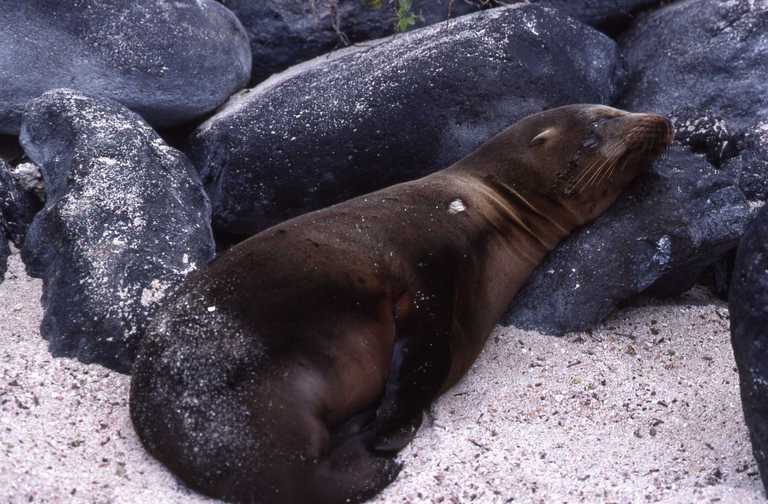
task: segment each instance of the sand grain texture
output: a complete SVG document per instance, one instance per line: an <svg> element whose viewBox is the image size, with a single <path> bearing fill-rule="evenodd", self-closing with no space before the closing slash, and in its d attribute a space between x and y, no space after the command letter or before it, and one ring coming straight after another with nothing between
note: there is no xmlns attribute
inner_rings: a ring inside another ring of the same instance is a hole
<svg viewBox="0 0 768 504"><path fill-rule="evenodd" d="M639 303L622 311L591 334L580 333L561 339L514 329L498 329L468 376L436 404L415 441L401 454L406 466L397 481L374 501L378 503L633 502L719 502L743 504L765 502L740 409L737 378L730 347L726 306L695 290L674 301ZM182 503L207 501L185 489L165 470L145 454L133 432L127 413L128 377L68 359L51 359L38 332L40 283L25 276L18 254L13 254L0 294L2 352L0 358L0 502L91 503L121 502Z"/></svg>

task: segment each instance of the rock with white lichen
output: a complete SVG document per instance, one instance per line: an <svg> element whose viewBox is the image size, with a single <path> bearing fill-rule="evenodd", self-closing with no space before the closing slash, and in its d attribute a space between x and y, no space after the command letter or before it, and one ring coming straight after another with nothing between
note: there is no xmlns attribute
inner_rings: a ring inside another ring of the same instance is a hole
<svg viewBox="0 0 768 504"><path fill-rule="evenodd" d="M84 362L95 362L123 372L129 370L137 343L154 308L186 275L212 258L214 247L209 223L210 206L195 170L182 153L170 147L136 114L108 99L88 97L72 90L53 90L30 102L22 121L21 142L27 155L42 171L45 184L46 202L29 229L22 253L29 273L43 279L43 319L41 331L54 355L76 357Z"/></svg>
<svg viewBox="0 0 768 504"><path fill-rule="evenodd" d="M753 208L762 205L768 195L768 151L765 140L765 126L768 122L768 53L768 5L765 0L688 0L673 3L642 18L619 40L628 64L628 83L620 107L653 111L668 115L676 128L676 140L707 156L708 160L734 177ZM727 292L733 260L732 253L725 261L716 263L708 273L708 282L720 296Z"/></svg>
<svg viewBox="0 0 768 504"><path fill-rule="evenodd" d="M728 123L722 116L709 110L701 110L688 106L680 106L669 117L675 129L675 140L696 152L704 154L711 164L718 166L736 154L741 146L744 134L740 131L734 131L729 128Z"/></svg>
<svg viewBox="0 0 768 504"><path fill-rule="evenodd" d="M0 31L3 35L0 51L0 133L18 134L21 117L26 103L47 90L62 87L76 88L89 94L115 99L141 115L154 126L167 127L189 121L212 111L233 93L248 83L251 64L250 49L245 31L233 13L213 0L135 0L4 0L0 9Z"/></svg>
<svg viewBox="0 0 768 504"><path fill-rule="evenodd" d="M279 71L346 45L387 36L394 33L397 20L393 4L385 1L378 5L372 1L348 1L320 0L313 2L302 0L218 0L236 14L243 24L249 36L253 59L253 82L259 82ZM481 9L480 2L457 2L453 0L414 0L411 14L401 28L417 28Z"/></svg>
<svg viewBox="0 0 768 504"><path fill-rule="evenodd" d="M567 103L608 103L616 96L621 75L616 43L604 35L553 10L526 4L483 11L379 41L369 47L340 51L290 69L235 97L190 136L188 153L202 175L213 204L215 229L246 236L288 218L446 167L464 156L500 130L529 114Z"/></svg>
<svg viewBox="0 0 768 504"><path fill-rule="evenodd" d="M257 83L282 70L352 43L362 42L425 26L502 4L494 0L412 0L409 11L397 9L394 0L368 0L354 1L318 0L311 2L304 0L218 0L237 14L249 35L253 59L253 82ZM657 6L662 0L530 0L540 6L555 8L585 23L613 33L619 31L631 21L639 10ZM521 0L505 0L505 4L525 3Z"/></svg>
<svg viewBox="0 0 768 504"><path fill-rule="evenodd" d="M736 143L752 128L756 120L768 120L768 50L768 3L764 0L687 0L674 3L641 18L633 28L622 37L620 43L627 61L629 74L627 89L620 105L626 109L658 112L673 118L678 132L678 139L707 154L711 161L718 164L737 153Z"/></svg>
<svg viewBox="0 0 768 504"><path fill-rule="evenodd" d="M734 177L716 170L701 156L678 147L670 151L669 158L658 161L651 172L643 176L606 212L592 225L573 234L554 250L537 269L515 299L504 320L505 324L561 335L567 332L594 328L623 302L641 293L659 296L678 295L693 286L703 270L736 246L750 217L749 207Z"/></svg>
<svg viewBox="0 0 768 504"><path fill-rule="evenodd" d="M753 453L757 462L764 486L768 489L768 207L761 210L754 221L750 224L739 246L731 285L729 304L731 327L731 339L739 376L743 412L749 430L753 448Z"/></svg>

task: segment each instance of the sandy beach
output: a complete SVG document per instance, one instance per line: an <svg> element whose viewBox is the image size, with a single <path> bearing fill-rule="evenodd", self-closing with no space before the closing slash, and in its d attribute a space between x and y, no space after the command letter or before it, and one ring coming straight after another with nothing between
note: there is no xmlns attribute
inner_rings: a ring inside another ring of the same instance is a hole
<svg viewBox="0 0 768 504"><path fill-rule="evenodd" d="M729 341L727 306L699 288L676 299L664 301L638 300L593 331L557 338L511 328L498 328L468 376L435 405L414 442L400 455L405 466L397 481L373 501L378 503L637 502L686 502L757 503L765 500L740 409L737 378ZM180 503L209 501L187 490L143 451L130 424L127 407L129 378L96 365L88 366L69 359L52 359L39 335L41 282L26 277L18 254L12 255L6 280L0 287L2 357L0 363L0 502Z"/></svg>

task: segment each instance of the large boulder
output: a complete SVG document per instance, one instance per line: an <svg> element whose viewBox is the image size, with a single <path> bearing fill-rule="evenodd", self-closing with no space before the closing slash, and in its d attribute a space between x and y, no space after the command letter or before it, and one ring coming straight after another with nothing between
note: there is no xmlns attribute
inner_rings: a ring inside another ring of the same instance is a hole
<svg viewBox="0 0 768 504"><path fill-rule="evenodd" d="M47 90L59 87L72 87L86 93L113 98L140 114L155 127L166 127L186 122L212 111L233 93L247 84L250 73L251 58L247 35L235 15L214 0L6 0L0 9L0 31L2 38L0 49L0 133L18 133L25 104Z"/></svg>
<svg viewBox="0 0 768 504"><path fill-rule="evenodd" d="M753 453L757 462L764 486L768 489L768 207L764 207L748 228L738 248L735 269L731 286L729 303L732 343L739 376L743 411L753 445Z"/></svg>
<svg viewBox="0 0 768 504"><path fill-rule="evenodd" d="M668 296L680 293L691 287L704 269L737 244L749 217L749 207L734 178L715 169L703 157L676 147L647 174L643 176L604 214L592 225L575 233L553 251L539 267L516 297L503 323L557 335L592 328L606 317L621 303L640 293Z"/></svg>
<svg viewBox="0 0 768 504"><path fill-rule="evenodd" d="M619 105L624 108L654 111L667 115L676 127L678 141L707 156L709 161L733 176L753 207L765 203L768 186L768 154L765 141L765 126L768 122L768 53L768 2L749 0L686 0L673 3L642 18L619 40L628 64L628 82L623 100ZM733 260L732 251L708 271L706 281L720 296L727 292Z"/></svg>
<svg viewBox="0 0 768 504"><path fill-rule="evenodd" d="M129 369L137 343L154 308L186 274L209 261L215 252L209 223L210 207L195 169L182 153L170 147L136 114L109 99L88 97L71 90L53 90L30 102L22 122L21 141L26 154L41 168L45 182L46 202L29 229L23 250L23 257L30 275L44 279L42 300L44 315L41 331L54 355L76 357L85 362L96 362L123 372Z"/></svg>
<svg viewBox="0 0 768 504"><path fill-rule="evenodd" d="M391 35L398 31L419 28L501 4L494 0L412 0L411 9L398 18L395 0L316 0L312 2L305 0L218 0L237 15L248 33L253 59L253 82L257 83L282 70L352 43L363 42ZM658 5L662 0L530 0L540 6L556 8L580 21L614 33L632 20L637 11ZM506 0L505 4L526 3L522 0L513 1Z"/></svg>
<svg viewBox="0 0 768 504"><path fill-rule="evenodd" d="M219 0L236 14L246 29L250 40L253 60L253 81L258 82L284 69L349 44L384 37L394 33L396 21L394 6L386 0L379 5L372 1L351 1L319 0L312 2L305 0ZM480 2L469 2L450 0L413 0L412 14L418 13L407 28L424 26L469 13L480 9Z"/></svg>
<svg viewBox="0 0 768 504"><path fill-rule="evenodd" d="M482 11L381 41L368 48L343 50L293 68L235 97L190 136L188 153L202 174L213 205L215 228L231 233L248 235L287 218L446 167L470 152L495 133L524 116L551 107L577 102L609 103L617 94L621 72L616 44L606 36L553 10L529 5Z"/></svg>
<svg viewBox="0 0 768 504"><path fill-rule="evenodd" d="M768 53L768 2L749 0L688 0L673 3L642 18L620 41L628 65L629 73L628 84L621 106L628 109L654 111L671 117L679 133L678 139L709 155L711 160L718 164L737 152L733 145L759 120L768 120Z"/></svg>

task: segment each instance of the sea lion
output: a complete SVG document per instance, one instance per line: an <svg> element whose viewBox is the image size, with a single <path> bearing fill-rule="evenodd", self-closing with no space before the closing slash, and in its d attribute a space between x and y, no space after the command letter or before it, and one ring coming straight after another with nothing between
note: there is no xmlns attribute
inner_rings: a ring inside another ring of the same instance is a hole
<svg viewBox="0 0 768 504"><path fill-rule="evenodd" d="M337 503L362 501L378 492L398 474L394 454L412 438L429 403L461 378L479 354L492 328L532 270L563 237L598 216L671 143L672 127L665 118L652 114L634 114L600 105L570 105L529 116L509 127L464 159L441 171L281 223L228 250L203 270L189 276L178 291L158 313L140 347L131 383L130 406L134 427L146 449L195 490L228 501L262 503Z"/></svg>

